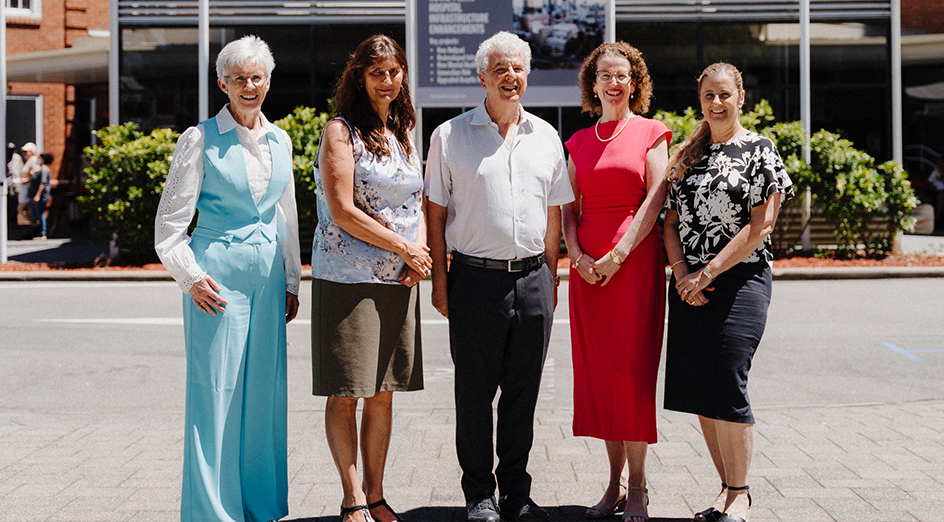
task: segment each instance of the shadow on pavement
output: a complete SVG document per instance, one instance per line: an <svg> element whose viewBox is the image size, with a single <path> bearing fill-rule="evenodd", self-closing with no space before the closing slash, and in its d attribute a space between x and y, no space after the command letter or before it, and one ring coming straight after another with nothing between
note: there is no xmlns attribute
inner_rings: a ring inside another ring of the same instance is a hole
<svg viewBox="0 0 944 522"><path fill-rule="evenodd" d="M404 519L411 522L457 522L466 520L466 512L464 507L434 507L432 508L418 508L401 513ZM586 522L591 519L583 517L586 506L567 505L556 508L548 508L551 522ZM340 517L335 515L321 517L307 518L291 518L282 522L340 522ZM691 522L690 518L655 518L649 518L650 522ZM619 516L614 515L600 520L610 520L615 521L620 520Z"/></svg>

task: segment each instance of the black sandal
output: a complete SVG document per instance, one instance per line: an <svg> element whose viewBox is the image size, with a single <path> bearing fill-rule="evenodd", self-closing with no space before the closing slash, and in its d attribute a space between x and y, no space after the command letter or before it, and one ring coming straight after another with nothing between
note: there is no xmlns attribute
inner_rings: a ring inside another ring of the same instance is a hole
<svg viewBox="0 0 944 522"><path fill-rule="evenodd" d="M718 519L718 522L746 522L746 520L740 516L732 515L725 513ZM749 510L752 505L752 499L749 490L750 489L748 485L738 487L728 487L728 491L748 491L747 495L749 503Z"/></svg>
<svg viewBox="0 0 944 522"><path fill-rule="evenodd" d="M364 512L365 520L367 522L373 522L373 519L370 514L369 510L369 506L365 504L358 505L354 505L349 507L345 507L341 506L340 513L340 518L341 522L343 522L345 515L361 510Z"/></svg>
<svg viewBox="0 0 944 522"><path fill-rule="evenodd" d="M370 510L383 506L396 518L398 522L405 522L407 521L403 518L391 508L384 498L383 498L371 504L367 505L367 509Z"/></svg>
<svg viewBox="0 0 944 522"><path fill-rule="evenodd" d="M694 521L699 522L716 522L720 519L723 514L722 512L713 507L709 507L708 509L702 511L695 514L695 518L700 515L704 518L702 519L693 518ZM727 484L723 482L722 485L722 491L728 488Z"/></svg>

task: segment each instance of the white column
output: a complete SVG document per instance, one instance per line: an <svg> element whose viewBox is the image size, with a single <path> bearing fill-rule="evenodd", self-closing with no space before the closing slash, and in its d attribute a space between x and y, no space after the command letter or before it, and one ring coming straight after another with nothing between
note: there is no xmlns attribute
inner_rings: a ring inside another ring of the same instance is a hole
<svg viewBox="0 0 944 522"><path fill-rule="evenodd" d="M417 25L416 21L417 13L417 9L416 0L406 0L405 35L406 33L405 50L409 70L408 81L411 88L411 102L414 107L416 119L416 123L413 131L413 139L417 149L417 153L421 160L424 145L422 140L423 136L422 129L422 109L416 106L416 94L418 83L418 46Z"/></svg>
<svg viewBox="0 0 944 522"><path fill-rule="evenodd" d="M608 0L606 5L605 32L605 42L616 42L616 25L615 4L615 0Z"/></svg>
<svg viewBox="0 0 944 522"><path fill-rule="evenodd" d="M0 0L0 142L6 151L6 78L6 15L5 6L6 0ZM7 245L8 234L7 203L7 183L6 158L4 160L2 179L0 197L0 263L8 262Z"/></svg>
<svg viewBox="0 0 944 522"><path fill-rule="evenodd" d="M802 126L804 134L803 160L806 165L810 165L811 159L810 139L811 133L811 71L810 32L810 0L800 0L800 43L799 47L800 67L800 113ZM810 236L811 202L810 190L806 190L803 197L801 219L802 227L802 244L803 250L810 250L812 246Z"/></svg>
<svg viewBox="0 0 944 522"><path fill-rule="evenodd" d="M200 0L199 4L198 39L198 101L198 120L201 121L208 119L209 113L208 71L209 67L209 0Z"/></svg>
<svg viewBox="0 0 944 522"><path fill-rule="evenodd" d="M109 105L109 125L118 125L120 121L119 109L120 83L119 57L120 51L120 38L118 0L111 0L109 3L109 39L110 41L108 59L108 77L109 85L108 89Z"/></svg>
<svg viewBox="0 0 944 522"><path fill-rule="evenodd" d="M890 35L891 59L891 86L892 152L893 160L903 164L903 139L902 74L901 37L901 19L900 0L891 0Z"/></svg>

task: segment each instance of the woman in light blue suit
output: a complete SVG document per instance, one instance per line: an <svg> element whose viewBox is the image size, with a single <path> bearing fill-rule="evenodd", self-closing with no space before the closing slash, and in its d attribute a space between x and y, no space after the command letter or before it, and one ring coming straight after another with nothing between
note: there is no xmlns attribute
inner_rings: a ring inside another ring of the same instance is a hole
<svg viewBox="0 0 944 522"><path fill-rule="evenodd" d="M179 138L156 218L154 246L164 265L185 293L183 311L187 356L187 379L181 521L275 521L287 515L287 448L286 324L297 315L300 262L291 144L287 134L267 121L260 109L269 88L274 61L267 44L254 35L226 44L216 61L218 84L230 101L215 117L188 129ZM198 223L190 236L186 231L197 209Z"/></svg>

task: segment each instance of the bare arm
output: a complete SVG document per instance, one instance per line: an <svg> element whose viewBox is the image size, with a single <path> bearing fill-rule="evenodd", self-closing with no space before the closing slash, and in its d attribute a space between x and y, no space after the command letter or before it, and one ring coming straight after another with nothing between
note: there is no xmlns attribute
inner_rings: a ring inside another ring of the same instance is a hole
<svg viewBox="0 0 944 522"><path fill-rule="evenodd" d="M561 210L560 206L549 206L547 209L547 228L544 240L546 261L547 265L556 282L557 272L557 267L560 251L561 229ZM559 285L555 284L554 291L554 307L556 308L558 300L557 289Z"/></svg>
<svg viewBox="0 0 944 522"><path fill-rule="evenodd" d="M416 284L426 276L426 273L421 273L407 265L401 274L399 280L400 283L406 286L412 286ZM418 230L416 242L423 245L427 245L426 215L427 211L427 206L426 199L423 197L421 212L419 216Z"/></svg>
<svg viewBox="0 0 944 522"><path fill-rule="evenodd" d="M353 236L361 240L398 254L412 269L424 274L430 270L431 262L427 247L421 243L404 238L382 225L354 205L354 161L350 134L345 124L340 121L332 121L325 128L319 167L322 177L324 193L331 216L340 227Z"/></svg>
<svg viewBox="0 0 944 522"><path fill-rule="evenodd" d="M581 196L576 181L576 168L571 157L568 161L568 172L572 189L575 197L574 201L563 205L562 216L562 224L564 237L567 248L568 257L580 276L589 284L595 284L600 278L594 271L593 266L596 260L581 250L577 232L581 211Z"/></svg>
<svg viewBox="0 0 944 522"><path fill-rule="evenodd" d="M664 134L648 151L646 155L646 173L647 195L623 236L612 250L623 262L628 256L643 240L650 232L657 220L665 201L667 187L666 176L666 169L668 164L667 141ZM594 268L596 273L605 279L601 286L605 286L609 278L619 270L620 266L608 255L595 262Z"/></svg>
<svg viewBox="0 0 944 522"><path fill-rule="evenodd" d="M432 202L427 200L428 222L428 243L432 260L432 304L443 316L448 317L447 271L445 228L448 209Z"/></svg>

